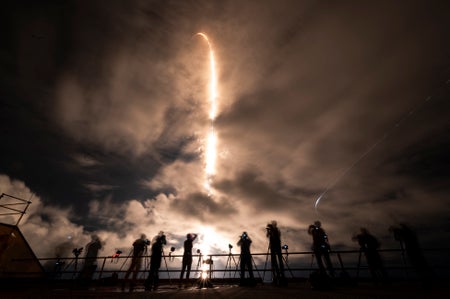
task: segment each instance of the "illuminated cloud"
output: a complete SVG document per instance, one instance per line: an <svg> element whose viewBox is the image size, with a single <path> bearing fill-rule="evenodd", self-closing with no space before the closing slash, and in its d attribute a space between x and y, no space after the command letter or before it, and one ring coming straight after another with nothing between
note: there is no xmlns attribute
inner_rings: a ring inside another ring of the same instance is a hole
<svg viewBox="0 0 450 299"><path fill-rule="evenodd" d="M267 1L263 4L229 2L194 1L160 4L137 1L125 6L114 2L107 6L95 1L91 4L78 4L66 21L59 18L68 8L62 3L51 9L23 11L14 6L21 21L10 30L18 42L1 51L1 62L8 61L10 67L1 70L7 102L1 124L5 128L0 165L1 191L26 197L36 193L22 228L39 256L53 255L56 245L66 242L70 234L72 244L83 246L94 231L105 243L104 254L111 254L117 248L128 250L133 240L145 232L150 239L162 229L168 234L170 242L179 248L187 232L202 233L199 242L208 243L208 250L226 251L244 229L252 237L255 250L266 252L265 225L272 220L278 220L285 242L294 250L309 250L311 241L305 229L319 218L336 246L355 247L350 235L364 225L389 243L388 227L398 221L409 221L419 227L423 241L432 244L436 228L448 235L446 195L448 191L448 141L448 48L446 10L431 4L362 3L358 4L287 1ZM218 153L213 185L217 193L209 197L203 189L205 145L208 128L208 50L203 41L192 37L198 31L205 32L214 44L218 74L217 116L214 123L218 137ZM316 213L314 204L318 196L334 182L334 186L324 196ZM358 161L382 136L387 136L366 156ZM35 29L46 38L29 40ZM38 242L43 236L48 238L44 245Z"/></svg>

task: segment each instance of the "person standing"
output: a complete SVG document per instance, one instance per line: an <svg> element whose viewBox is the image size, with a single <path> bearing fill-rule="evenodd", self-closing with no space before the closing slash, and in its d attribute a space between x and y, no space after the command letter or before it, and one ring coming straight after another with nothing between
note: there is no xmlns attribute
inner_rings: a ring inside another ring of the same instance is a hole
<svg viewBox="0 0 450 299"><path fill-rule="evenodd" d="M313 240L313 244L312 248L318 264L320 272L325 275L327 268L330 276L334 277L334 270L330 258L329 254L330 250L330 246L328 241L328 237L325 231L322 229L320 221L315 221L313 225L310 225L308 229L308 233L312 236ZM325 267L323 261L324 259L327 267Z"/></svg>
<svg viewBox="0 0 450 299"><path fill-rule="evenodd" d="M197 234L192 234L190 233L186 235L186 239L184 242L184 252L182 260L182 267L180 277L180 281L182 280L185 272L186 270L186 279L189 280L192 262L192 255L193 241L197 238Z"/></svg>
<svg viewBox="0 0 450 299"><path fill-rule="evenodd" d="M378 282L387 283L387 273L384 268L382 262L381 257L378 251L380 244L378 240L374 236L370 234L366 228L360 228L360 234L356 235L352 240L357 241L360 246L360 252L364 253L367 263L368 267L373 279L375 284L378 284Z"/></svg>
<svg viewBox="0 0 450 299"><path fill-rule="evenodd" d="M402 222L399 226L391 226L389 229L394 235L395 240L399 241L402 253L402 256L405 251L411 265L416 271L422 283L423 287L430 287L434 280L435 274L431 267L429 266L419 242L416 232L409 226Z"/></svg>
<svg viewBox="0 0 450 299"><path fill-rule="evenodd" d="M255 283L252 266L252 258L250 248L252 241L246 232L244 231L240 237L239 241L237 242L237 246L241 247L240 262L240 286L246 286L244 285L254 286ZM249 278L247 281L245 278L245 272L246 268L249 274Z"/></svg>
<svg viewBox="0 0 450 299"><path fill-rule="evenodd" d="M277 221L273 221L267 225L266 230L266 235L269 239L269 245L271 257L271 261L273 278L273 283L277 285L282 285L286 284L286 281L284 273L284 266L282 257L281 238L281 233L277 226Z"/></svg>
<svg viewBox="0 0 450 299"><path fill-rule="evenodd" d="M130 291L132 291L134 287L138 273L141 268L142 262L142 258L144 254L147 250L147 247L150 243L145 234L141 234L141 237L133 242L132 257L130 266L125 275L124 281L122 287L122 291L125 287L125 282L127 281L130 274L133 273L132 280L130 286Z"/></svg>
<svg viewBox="0 0 450 299"><path fill-rule="evenodd" d="M145 290L148 291L153 290L157 290L159 281L159 271L161 264L163 251L163 247L166 243L166 237L162 231L155 237L155 240L151 248L152 253L150 261L150 268L148 276L145 282Z"/></svg>
<svg viewBox="0 0 450 299"><path fill-rule="evenodd" d="M97 267L97 260L98 252L102 247L102 243L97 235L91 235L91 241L86 246L86 252L83 269L80 272L79 278L84 284L88 284L92 277Z"/></svg>

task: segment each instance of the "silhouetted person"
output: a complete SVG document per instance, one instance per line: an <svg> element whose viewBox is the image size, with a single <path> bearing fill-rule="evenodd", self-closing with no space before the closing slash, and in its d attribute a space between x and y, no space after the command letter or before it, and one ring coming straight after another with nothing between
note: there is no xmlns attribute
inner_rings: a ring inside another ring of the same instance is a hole
<svg viewBox="0 0 450 299"><path fill-rule="evenodd" d="M269 245L271 257L271 261L273 277L273 283L279 285L286 284L286 281L284 273L284 267L282 255L281 240L281 233L277 226L277 221L273 221L267 225L266 230L266 235L269 239Z"/></svg>
<svg viewBox="0 0 450 299"><path fill-rule="evenodd" d="M189 280L192 262L192 255L193 241L197 238L197 234L187 234L186 239L184 242L184 252L182 260L182 267L180 276L180 280L182 280L185 272L186 270L186 279Z"/></svg>
<svg viewBox="0 0 450 299"><path fill-rule="evenodd" d="M381 257L378 251L380 244L378 240L374 236L370 234L366 228L360 228L360 234L356 235L352 240L357 241L360 246L360 251L365 255L368 267L373 279L376 285L378 282L387 283L387 272L385 271Z"/></svg>
<svg viewBox="0 0 450 299"><path fill-rule="evenodd" d="M242 286L247 285L251 286L255 285L255 283L252 266L252 258L250 248L252 241L246 232L243 232L237 244L241 248L240 261L240 285ZM245 272L246 268L249 274L249 280L245 280Z"/></svg>
<svg viewBox="0 0 450 299"><path fill-rule="evenodd" d="M102 244L98 236L96 235L92 235L91 238L91 242L89 242L86 246L86 251L83 269L81 271L79 277L83 282L87 284L91 280L94 273L97 267L97 261L98 251L102 248Z"/></svg>
<svg viewBox="0 0 450 299"><path fill-rule="evenodd" d="M124 279L124 283L122 287L123 290L125 286L124 284L127 281L130 274L133 273L131 285L130 283L130 291L132 291L139 271L141 268L142 262L142 258L144 254L147 250L147 247L150 243L145 234L142 234L140 238L135 240L133 243L132 257L131 264L125 275Z"/></svg>
<svg viewBox="0 0 450 299"><path fill-rule="evenodd" d="M400 242L401 249L405 251L408 259L417 272L423 283L427 284L431 283L433 278L434 274L427 262L421 248L416 234L411 228L404 224L400 224L400 227L390 227L390 231L394 234L394 239Z"/></svg>
<svg viewBox="0 0 450 299"><path fill-rule="evenodd" d="M166 243L166 237L162 231L156 237L153 244L151 249L152 253L150 261L150 268L148 276L145 282L145 290L148 291L153 290L157 290L159 281L159 271L161 264L162 259L163 247Z"/></svg>
<svg viewBox="0 0 450 299"><path fill-rule="evenodd" d="M329 256L330 246L328 241L328 237L324 230L321 227L321 221L315 221L313 225L310 225L308 229L308 233L312 236L313 240L313 244L312 248L318 264L321 273L326 273L326 269L324 265L323 261L324 259L330 276L334 277L334 270Z"/></svg>

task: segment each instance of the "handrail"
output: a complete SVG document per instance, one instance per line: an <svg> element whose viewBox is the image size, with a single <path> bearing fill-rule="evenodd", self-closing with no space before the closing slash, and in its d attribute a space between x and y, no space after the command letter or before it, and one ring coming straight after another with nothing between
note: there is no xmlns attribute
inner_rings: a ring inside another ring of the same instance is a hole
<svg viewBox="0 0 450 299"><path fill-rule="evenodd" d="M218 278L213 276L219 273L223 273L223 279L227 272L229 277L233 271L239 277L239 261L233 258L239 258L240 254L234 253L220 253L218 254L192 254L193 262L191 272L197 274L202 271L200 261L209 259L213 261L206 270L212 278ZM314 251L309 251L287 252L282 253L285 264L285 269L287 277L297 278L304 277L301 273L310 273L317 269L314 258ZM60 264L59 270L55 267L46 273L62 279L68 278L73 279L78 272L83 268L85 257L61 257L59 258L38 258L39 263L55 261L55 265ZM97 257L97 266L92 279L103 279L107 275L116 274L120 276L126 272L129 267L124 267L125 263L129 263L130 256L123 255L118 257L106 256L101 256ZM368 269L365 259L361 260L362 251L358 250L338 250L329 252L332 255L342 255L346 257L345 263L339 267L335 266L335 271L356 271L356 277L358 277L361 270L367 271ZM399 253L400 255L384 259L385 264L384 267L387 271L401 271L397 275L408 276L408 271L414 268L405 258L405 250L401 249L379 249L380 254ZM166 276L170 279L170 274L181 272L181 261L179 260L174 264L170 264L174 259L181 258L183 255L164 254L160 270L161 276ZM261 273L271 272L270 257L270 253L252 253L252 257L258 257L258 265L253 258L254 271L257 277ZM142 257L145 262L143 263L144 267L138 272L138 277L144 275L147 271L151 255L146 255ZM430 248L428 249L423 249L423 253L442 252L447 256L450 252L450 248ZM434 270L443 269L450 269L450 264L444 265L440 264L431 266ZM32 259L13 259L13 262L29 261ZM265 256L265 262L260 258ZM225 258L229 258L231 260L224 261Z"/></svg>

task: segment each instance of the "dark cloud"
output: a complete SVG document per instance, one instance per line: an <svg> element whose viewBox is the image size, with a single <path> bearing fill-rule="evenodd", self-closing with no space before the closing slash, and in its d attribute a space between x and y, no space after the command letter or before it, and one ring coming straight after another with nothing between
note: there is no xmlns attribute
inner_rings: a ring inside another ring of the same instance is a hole
<svg viewBox="0 0 450 299"><path fill-rule="evenodd" d="M270 219L278 220L291 247L304 249L309 239L305 228L319 217L337 245L354 246L348 235L363 226L388 239L387 227L394 222L411 220L429 242L438 236L427 233L437 228L448 232L447 208L449 145L450 9L447 1L363 2L285 1L107 1L38 1L19 1L3 4L0 20L2 41L0 45L1 154L0 159L1 186L6 190L35 193L38 205L29 219L30 230L43 225L43 234L52 232L59 244L67 233L56 226L61 225L76 238L86 240L85 231L98 231L107 242L129 242L150 227L149 236L164 228L178 240L188 231L216 232L217 239L209 244L211 248L221 248L220 240L235 239L236 230L248 230L257 245L265 250L264 226ZM217 171L213 178L214 193L209 196L204 188L205 142L210 123L208 119L208 48L204 40L193 34L204 31L212 42L218 70L218 116L214 123L218 138ZM182 227L173 220L181 218L190 222ZM323 197L316 212L313 205L322 193Z"/></svg>
<svg viewBox="0 0 450 299"><path fill-rule="evenodd" d="M174 212L179 212L183 217L187 219L192 218L207 222L215 219L226 218L233 214L237 212L236 208L229 202L224 201L220 202L215 201L213 198L204 193L189 194L186 198L178 198L178 200L172 202L171 207Z"/></svg>

